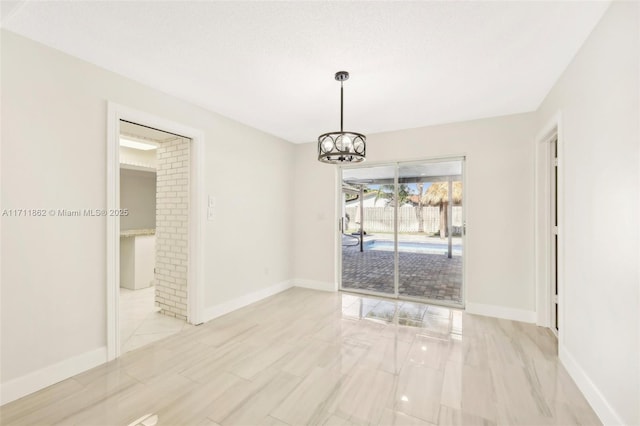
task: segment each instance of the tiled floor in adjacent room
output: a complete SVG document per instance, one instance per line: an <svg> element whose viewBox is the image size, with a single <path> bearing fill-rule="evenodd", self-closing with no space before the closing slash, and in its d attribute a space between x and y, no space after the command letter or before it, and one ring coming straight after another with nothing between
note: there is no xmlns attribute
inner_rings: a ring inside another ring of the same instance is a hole
<svg viewBox="0 0 640 426"><path fill-rule="evenodd" d="M528 324L473 315L440 307L294 288L222 317L125 354L120 358L0 408L0 422L3 426L36 424L125 425L147 414L158 414L158 425L298 425L315 424L338 425L362 424L383 425L575 425L600 424L597 417L558 360L556 341L548 330Z"/></svg>
<svg viewBox="0 0 640 426"><path fill-rule="evenodd" d="M154 297L155 286L143 289L135 290L120 288L120 331L121 353L128 352L177 333L190 326L185 321L160 314L159 309L155 306Z"/></svg>

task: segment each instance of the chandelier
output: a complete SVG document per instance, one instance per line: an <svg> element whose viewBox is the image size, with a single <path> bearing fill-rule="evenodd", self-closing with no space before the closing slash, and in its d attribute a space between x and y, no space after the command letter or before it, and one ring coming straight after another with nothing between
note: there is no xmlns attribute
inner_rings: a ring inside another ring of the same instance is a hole
<svg viewBox="0 0 640 426"><path fill-rule="evenodd" d="M340 107L341 111L340 122L340 131L327 133L323 134L318 137L318 160L322 162L331 164L350 163L358 163L365 160L366 146L366 136L362 134L353 132L343 131L343 82L349 78L349 73L345 71L340 71L335 74L335 79L340 82L341 86Z"/></svg>

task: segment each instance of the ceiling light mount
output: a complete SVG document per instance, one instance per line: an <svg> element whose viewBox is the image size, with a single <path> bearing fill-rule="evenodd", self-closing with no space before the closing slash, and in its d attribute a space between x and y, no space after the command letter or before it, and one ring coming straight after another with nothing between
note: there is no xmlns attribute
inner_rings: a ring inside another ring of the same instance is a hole
<svg viewBox="0 0 640 426"><path fill-rule="evenodd" d="M335 80L342 82L348 80L349 78L349 73L346 71L337 71L335 75Z"/></svg>
<svg viewBox="0 0 640 426"><path fill-rule="evenodd" d="M318 137L318 160L322 162L331 164L352 163L358 163L365 160L366 148L366 136L362 134L343 130L343 82L349 79L349 73L346 71L337 71L334 78L341 83L340 109L341 111L340 120L340 132L331 132L323 134Z"/></svg>

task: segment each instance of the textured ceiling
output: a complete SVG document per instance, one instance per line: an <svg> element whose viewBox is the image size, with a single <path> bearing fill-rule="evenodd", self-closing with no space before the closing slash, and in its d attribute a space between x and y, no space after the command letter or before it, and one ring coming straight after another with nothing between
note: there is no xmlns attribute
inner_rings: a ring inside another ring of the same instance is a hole
<svg viewBox="0 0 640 426"><path fill-rule="evenodd" d="M336 70L348 70L352 78L345 83L345 130L372 133L535 110L578 50L610 3L606 2L561 1L391 2L143 2L132 1L94 2L24 2L3 2L2 27L63 51L292 142L312 142L319 134L339 128L339 84L332 78Z"/></svg>

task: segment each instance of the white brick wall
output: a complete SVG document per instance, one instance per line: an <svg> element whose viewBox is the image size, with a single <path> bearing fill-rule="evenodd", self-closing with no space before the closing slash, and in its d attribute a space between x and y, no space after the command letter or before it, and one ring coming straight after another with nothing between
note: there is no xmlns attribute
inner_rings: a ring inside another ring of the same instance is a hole
<svg viewBox="0 0 640 426"><path fill-rule="evenodd" d="M190 139L183 138L161 144L157 150L156 219L156 268L155 273L156 299L156 305L161 308L160 312L166 315L187 320L187 265L188 243L189 179L189 161Z"/></svg>

